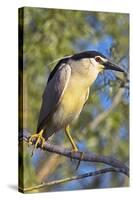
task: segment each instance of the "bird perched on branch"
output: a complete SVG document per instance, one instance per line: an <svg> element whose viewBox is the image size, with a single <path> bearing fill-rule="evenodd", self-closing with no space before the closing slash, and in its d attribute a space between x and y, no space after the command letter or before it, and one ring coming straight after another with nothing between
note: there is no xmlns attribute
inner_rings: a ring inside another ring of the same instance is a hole
<svg viewBox="0 0 133 200"><path fill-rule="evenodd" d="M29 143L33 143L35 140L35 148L37 148L39 142L43 148L44 144L45 146L45 141L55 133L64 128L65 133L67 136L72 146L72 151L77 153L78 148L73 139L70 133L69 126L73 120L76 120L82 111L83 107L89 96L90 88L96 79L99 73L105 70L113 70L121 72L125 71L118 66L110 61L110 60L100 53L96 51L86 51L74 55L65 57L59 61L49 76L46 87L43 94L42 101L38 123L37 128L37 133L33 134L29 139Z"/></svg>

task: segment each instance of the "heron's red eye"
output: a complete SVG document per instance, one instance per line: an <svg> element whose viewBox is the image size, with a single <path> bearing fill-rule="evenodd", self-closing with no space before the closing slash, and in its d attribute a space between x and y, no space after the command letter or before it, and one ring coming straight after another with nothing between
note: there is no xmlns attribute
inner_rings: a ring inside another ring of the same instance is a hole
<svg viewBox="0 0 133 200"><path fill-rule="evenodd" d="M95 57L96 62L100 62L101 60L101 58L99 57Z"/></svg>

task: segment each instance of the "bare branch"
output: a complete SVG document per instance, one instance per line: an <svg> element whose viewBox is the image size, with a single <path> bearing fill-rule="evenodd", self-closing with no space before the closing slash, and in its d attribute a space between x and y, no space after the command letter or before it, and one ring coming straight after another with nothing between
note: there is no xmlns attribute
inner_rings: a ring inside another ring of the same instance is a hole
<svg viewBox="0 0 133 200"><path fill-rule="evenodd" d="M79 175L78 176L74 176L70 177L57 180L46 183L43 183L35 186L29 187L22 189L24 188L20 188L18 189L22 192L27 192L32 191L36 189L40 189L45 187L48 186L52 186L63 183L70 181L81 179L85 178L99 175L111 172L118 172L116 173L122 172L121 169L111 168L105 168L103 169L102 169L95 171Z"/></svg>
<svg viewBox="0 0 133 200"><path fill-rule="evenodd" d="M107 156L97 155L93 153L88 152L84 152L82 158L81 157L81 152L72 152L69 150L50 143L49 142L45 142L45 144L43 148L42 149L41 144L37 146L39 147L37 148L41 148L42 150L46 150L46 151L55 153L73 159L81 161L92 162L103 163L111 166L112 167L119 169L121 173L125 174L125 175L129 176L129 169L125 164L118 160L114 158ZM24 136L20 138L20 141L23 140L27 142L28 142L29 138L30 137Z"/></svg>
<svg viewBox="0 0 133 200"><path fill-rule="evenodd" d="M104 111L97 116L93 121L88 124L89 128L93 130L108 116L117 106L119 103L120 102L125 90L125 88L120 88L116 95L115 96L113 100L112 105L108 110Z"/></svg>

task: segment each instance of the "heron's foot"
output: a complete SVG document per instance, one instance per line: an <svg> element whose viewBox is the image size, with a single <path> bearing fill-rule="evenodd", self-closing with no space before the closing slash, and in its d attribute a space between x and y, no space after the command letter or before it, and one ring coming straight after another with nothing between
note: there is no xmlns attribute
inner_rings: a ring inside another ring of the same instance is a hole
<svg viewBox="0 0 133 200"><path fill-rule="evenodd" d="M77 171L83 158L84 152L77 151L80 153L80 160L79 158L78 163L76 167L76 169Z"/></svg>
<svg viewBox="0 0 133 200"><path fill-rule="evenodd" d="M78 152L79 152L79 150L77 146L75 145L73 149L72 148L71 153L75 152L73 153Z"/></svg>
<svg viewBox="0 0 133 200"><path fill-rule="evenodd" d="M71 155L73 153L80 153L80 159L78 161L76 168L77 171L79 167L82 159L83 159L84 152L80 152L78 148L77 147L76 145L71 151ZM72 162L72 158L71 156L71 160Z"/></svg>
<svg viewBox="0 0 133 200"><path fill-rule="evenodd" d="M79 151L76 145L75 145L73 149L72 149L70 153L71 153L71 157L73 152L74 153L79 152ZM70 158L71 160L72 162L72 157Z"/></svg>
<svg viewBox="0 0 133 200"><path fill-rule="evenodd" d="M45 140L43 136L43 130L42 130L38 133L36 133L30 136L29 140L29 144L35 144L34 148L32 152L32 156L34 151L40 144L42 149L44 146Z"/></svg>

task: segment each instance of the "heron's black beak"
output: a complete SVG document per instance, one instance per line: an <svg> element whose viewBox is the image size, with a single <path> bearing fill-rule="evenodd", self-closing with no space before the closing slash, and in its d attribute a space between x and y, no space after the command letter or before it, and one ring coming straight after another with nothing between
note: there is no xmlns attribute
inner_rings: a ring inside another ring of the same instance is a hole
<svg viewBox="0 0 133 200"><path fill-rule="evenodd" d="M104 62L104 66L105 68L103 69L108 70L112 70L122 72L126 72L117 65L109 61L108 60L105 64Z"/></svg>

